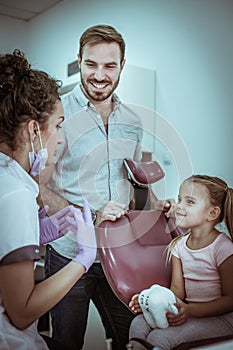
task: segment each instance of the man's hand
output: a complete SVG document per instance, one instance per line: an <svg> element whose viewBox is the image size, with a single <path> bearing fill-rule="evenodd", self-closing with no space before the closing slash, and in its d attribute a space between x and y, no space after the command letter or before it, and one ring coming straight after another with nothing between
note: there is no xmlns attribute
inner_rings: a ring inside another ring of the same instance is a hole
<svg viewBox="0 0 233 350"><path fill-rule="evenodd" d="M126 214L126 206L123 204L111 201L97 211L96 212L96 217L95 226L97 226L98 227L102 222L107 220L114 221L115 221Z"/></svg>
<svg viewBox="0 0 233 350"><path fill-rule="evenodd" d="M152 208L150 208L156 210L160 210L164 212L165 212L165 216L168 218L176 216L175 215L175 213L176 203L174 199L168 199L164 200L158 200L154 202Z"/></svg>

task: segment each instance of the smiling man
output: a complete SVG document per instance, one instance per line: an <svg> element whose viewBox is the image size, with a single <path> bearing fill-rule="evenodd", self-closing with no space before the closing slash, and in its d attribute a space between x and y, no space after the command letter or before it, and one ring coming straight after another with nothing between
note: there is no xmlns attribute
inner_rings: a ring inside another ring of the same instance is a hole
<svg viewBox="0 0 233 350"><path fill-rule="evenodd" d="M41 183L41 197L44 204L49 204L50 215L70 203L81 208L86 199L94 213L96 227L104 220L115 220L125 214L130 205L131 197L131 191L123 161L127 157L139 162L141 157L142 123L141 118L122 102L114 92L118 85L125 62L125 43L121 35L113 27L106 25L98 25L87 29L80 37L78 59L81 80L72 91L62 97L65 119L63 126L63 141L52 167L46 170L46 178L50 178L48 185ZM113 338L113 350L124 350L128 341L128 332L130 324L134 315L113 293L104 274L100 261L98 259L79 282L75 284L70 293L51 311L52 319L53 337L65 342L75 350L82 349L87 323L90 300L94 303L101 317L106 333L106 338ZM53 275L73 258L76 246L75 239L69 232L67 235L47 245L46 256L46 277Z"/></svg>
<svg viewBox="0 0 233 350"><path fill-rule="evenodd" d="M113 92L118 85L120 78L120 74L123 68L125 61L122 57L120 49L119 44L114 42L112 43L102 43L93 45L87 44L84 50L79 53L78 60L80 66L82 89L84 93L89 99L93 104L104 101L106 105L107 103L111 104L112 96Z"/></svg>
<svg viewBox="0 0 233 350"><path fill-rule="evenodd" d="M120 33L110 26L106 25L99 25L88 28L80 37L78 59L81 80L72 91L62 97L65 119L63 125L63 142L58 151L53 164L46 169L41 177L40 192L43 204L48 204L50 209L49 215L54 213L70 204L82 208L84 199L88 202L92 210L95 226L99 226L102 221L107 220L114 221L124 215L134 201L130 183L127 179L127 173L123 164L124 158L130 158L138 162L141 158L141 144L143 129L141 117L120 100L115 93L125 62L125 43ZM108 283L98 258L88 272L74 286L69 294L51 311L52 317L53 337L70 345L76 350L82 348L86 329L90 299L94 303L101 317L106 333L106 338L113 338L113 350L124 350L128 341L128 334L129 326L134 316L132 312L116 297ZM70 233L48 244L46 250L46 277L50 276L58 271L76 255L76 238ZM171 204L167 201L158 201L150 190L150 197L153 201L153 209L168 210Z"/></svg>

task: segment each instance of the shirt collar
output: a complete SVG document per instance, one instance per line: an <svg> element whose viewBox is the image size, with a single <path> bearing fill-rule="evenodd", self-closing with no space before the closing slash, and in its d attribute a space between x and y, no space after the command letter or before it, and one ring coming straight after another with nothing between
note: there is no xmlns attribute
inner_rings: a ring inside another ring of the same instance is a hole
<svg viewBox="0 0 233 350"><path fill-rule="evenodd" d="M81 88L81 83L78 83L74 89L73 91L75 96L75 98L82 107L88 107L89 105L89 101L88 99L84 94Z"/></svg>
<svg viewBox="0 0 233 350"><path fill-rule="evenodd" d="M39 192L39 187L38 185L32 177L21 167L19 163L12 158L0 152L0 167L7 167L10 169L12 169L12 171L16 176L28 189L34 193L36 197L38 196Z"/></svg>

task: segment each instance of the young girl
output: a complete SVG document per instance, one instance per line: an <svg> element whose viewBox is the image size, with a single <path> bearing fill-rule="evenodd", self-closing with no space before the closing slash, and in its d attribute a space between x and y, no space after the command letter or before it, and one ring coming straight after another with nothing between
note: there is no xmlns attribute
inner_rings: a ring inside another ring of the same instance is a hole
<svg viewBox="0 0 233 350"><path fill-rule="evenodd" d="M16 49L13 54L0 55L0 223L0 349L34 350L45 350L49 348L37 331L37 320L63 298L72 287L94 262L96 255L95 234L92 223L90 209L84 204L84 215L78 209L73 211L77 214L78 228L78 242L82 239L82 243L77 243L77 256L56 274L36 285L34 281L34 261L39 260L39 244L47 242L61 235L59 229L67 229L64 214L68 214L72 217L71 207L67 208L61 213L53 215L53 221L45 217L46 210L38 214L37 198L39 193L38 185L32 176L37 176L46 164L51 164L58 145L62 142L60 128L64 117L59 95L59 84L44 72L32 69L22 53ZM50 349L68 349L47 339ZM74 221L70 218L72 226Z"/></svg>
<svg viewBox="0 0 233 350"><path fill-rule="evenodd" d="M130 338L137 337L148 341L160 350L169 350L185 342L226 335L232 335L233 331L233 280L232 276L233 266L233 241L224 233L220 232L214 227L224 219L232 239L233 235L233 190L223 181L216 177L194 175L183 182L180 188L175 216L177 225L184 229L189 229L186 233L174 239L168 248L169 256L172 261L172 278L170 288L176 296L176 304L179 310L178 315L168 314L169 327L165 329L151 329L147 324L142 314L137 316L131 323L129 335ZM138 301L138 295L133 296L129 305L136 314L141 311ZM132 341L134 350L145 349L139 343Z"/></svg>

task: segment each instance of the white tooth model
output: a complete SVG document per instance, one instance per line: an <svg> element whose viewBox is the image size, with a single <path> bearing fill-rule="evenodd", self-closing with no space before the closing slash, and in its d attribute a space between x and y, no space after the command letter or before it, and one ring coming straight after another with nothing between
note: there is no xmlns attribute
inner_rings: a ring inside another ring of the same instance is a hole
<svg viewBox="0 0 233 350"><path fill-rule="evenodd" d="M145 319L148 324L151 328L167 328L169 324L167 320L166 313L168 312L178 315L178 310L176 306L175 307L176 299L174 293L169 289L156 284L147 289L143 290L139 295L138 300L142 310Z"/></svg>

